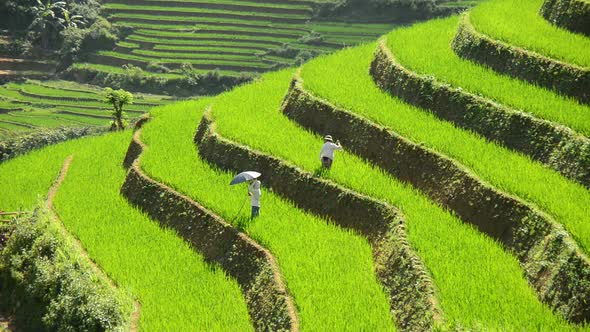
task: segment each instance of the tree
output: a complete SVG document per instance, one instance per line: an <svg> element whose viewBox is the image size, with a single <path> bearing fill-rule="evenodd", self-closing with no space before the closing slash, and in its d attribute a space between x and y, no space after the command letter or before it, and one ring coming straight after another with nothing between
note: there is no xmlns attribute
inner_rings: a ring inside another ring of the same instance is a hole
<svg viewBox="0 0 590 332"><path fill-rule="evenodd" d="M123 109L124 106L133 103L133 95L129 92L122 89L116 90L109 88L104 89L105 102L114 107L111 113L113 117L113 121L111 123L111 130L121 130L125 128L126 124L126 115Z"/></svg>
<svg viewBox="0 0 590 332"><path fill-rule="evenodd" d="M28 29L36 32L41 35L41 44L42 48L48 48L50 39L55 35L65 28L62 23L64 20L63 15L68 12L66 8L67 4L63 1L53 2L51 0L47 0L47 3L44 3L40 0L36 0L36 5L31 7L31 12L34 18Z"/></svg>

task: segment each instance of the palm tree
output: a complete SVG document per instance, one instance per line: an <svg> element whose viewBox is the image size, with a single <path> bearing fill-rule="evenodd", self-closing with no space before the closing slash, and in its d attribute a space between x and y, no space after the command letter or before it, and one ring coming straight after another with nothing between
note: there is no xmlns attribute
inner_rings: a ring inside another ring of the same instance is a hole
<svg viewBox="0 0 590 332"><path fill-rule="evenodd" d="M31 13L33 14L34 18L28 29L37 32L41 34L41 45L43 49L48 47L50 38L57 32L64 28L60 20L64 21L64 12L69 14L66 8L67 4L63 1L53 2L51 0L47 0L47 3L44 3L40 0L36 0L36 5L31 7Z"/></svg>

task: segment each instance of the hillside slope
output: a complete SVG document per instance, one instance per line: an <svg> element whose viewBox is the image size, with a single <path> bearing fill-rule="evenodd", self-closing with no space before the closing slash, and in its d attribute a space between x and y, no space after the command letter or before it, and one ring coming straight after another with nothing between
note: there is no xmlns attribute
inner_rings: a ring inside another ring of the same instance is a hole
<svg viewBox="0 0 590 332"><path fill-rule="evenodd" d="M59 144L0 164L0 182L10 190L0 195L0 209L30 208L34 196L44 193L55 171L67 155L74 154L72 170L57 195L56 207L69 231L78 237L96 263L114 280L130 290L142 305L140 330L180 329L195 325L209 330L276 329L277 325L291 331L362 330L590 331L590 146L585 117L589 106L559 93L460 57L451 43L464 17L455 16L394 30L380 40L319 57L301 66L268 74L219 96L157 107L150 112L150 119L132 134L124 132ZM260 170L263 189L260 218L250 219L245 186L228 186L235 173L246 170ZM344 151L338 151L331 170L321 169L318 153L327 133L342 141ZM493 12L505 0L490 0L486 8Z"/></svg>

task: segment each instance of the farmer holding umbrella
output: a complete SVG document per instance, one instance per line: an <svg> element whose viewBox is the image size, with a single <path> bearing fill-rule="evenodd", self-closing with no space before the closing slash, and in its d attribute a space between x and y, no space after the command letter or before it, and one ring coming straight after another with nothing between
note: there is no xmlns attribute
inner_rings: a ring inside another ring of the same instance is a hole
<svg viewBox="0 0 590 332"><path fill-rule="evenodd" d="M261 182L256 178L260 177L261 173L256 172L252 171L246 171L237 175L230 183L230 185L233 185L245 182L249 182L248 193L249 198L250 196L251 206L251 218L253 219L259 216L260 212ZM241 212L244 203L240 209Z"/></svg>
<svg viewBox="0 0 590 332"><path fill-rule="evenodd" d="M261 188L261 183L260 181L256 179L251 179L253 180L249 180L250 184L248 188L248 195L250 196L251 200L251 218L253 219L259 216L260 212L260 201L261 191L260 186Z"/></svg>
<svg viewBox="0 0 590 332"><path fill-rule="evenodd" d="M331 135L326 135L324 138L324 143L321 149L320 154L320 160L324 168L329 169L331 168L334 157L334 150L342 150L342 146L338 143L334 144Z"/></svg>

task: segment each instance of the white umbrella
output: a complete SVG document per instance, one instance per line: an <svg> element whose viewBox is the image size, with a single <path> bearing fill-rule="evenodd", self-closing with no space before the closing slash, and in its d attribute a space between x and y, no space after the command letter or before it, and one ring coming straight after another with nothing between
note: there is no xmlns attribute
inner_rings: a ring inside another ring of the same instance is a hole
<svg viewBox="0 0 590 332"><path fill-rule="evenodd" d="M261 176L261 173L253 171L246 171L241 173L234 177L230 183L230 185L240 184L241 183L257 178Z"/></svg>

